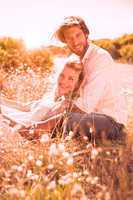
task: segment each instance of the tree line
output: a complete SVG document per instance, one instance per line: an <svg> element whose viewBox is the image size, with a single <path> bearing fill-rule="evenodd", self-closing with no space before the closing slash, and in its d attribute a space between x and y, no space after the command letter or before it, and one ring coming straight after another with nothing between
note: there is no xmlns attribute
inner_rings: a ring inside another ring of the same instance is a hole
<svg viewBox="0 0 133 200"><path fill-rule="evenodd" d="M62 47L54 46L47 46L41 47L37 49L29 50L26 47L23 40L13 38L9 37L4 37L0 38L0 69L3 69L5 72L10 73L15 71L19 73L19 72L31 69L37 72L50 72L52 68L53 64L53 58L56 56L67 56L71 53L67 47L66 46ZM92 42L97 45L105 49L110 52L112 56L116 61L126 63L133 63L133 34L127 34L115 39L105 39L93 40Z"/></svg>

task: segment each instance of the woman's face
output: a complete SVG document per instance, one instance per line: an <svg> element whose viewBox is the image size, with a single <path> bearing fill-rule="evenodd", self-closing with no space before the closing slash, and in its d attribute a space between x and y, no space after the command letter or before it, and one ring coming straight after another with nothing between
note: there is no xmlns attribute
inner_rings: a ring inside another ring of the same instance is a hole
<svg viewBox="0 0 133 200"><path fill-rule="evenodd" d="M79 72L74 69L70 68L66 66L65 66L63 70L59 76L58 81L58 87L59 95L61 96L66 95L73 91L74 90L79 79Z"/></svg>

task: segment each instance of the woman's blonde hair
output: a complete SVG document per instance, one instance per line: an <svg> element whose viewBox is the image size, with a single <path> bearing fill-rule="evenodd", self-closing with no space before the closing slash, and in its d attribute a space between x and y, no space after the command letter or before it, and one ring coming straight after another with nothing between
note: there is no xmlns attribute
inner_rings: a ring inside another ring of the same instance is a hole
<svg viewBox="0 0 133 200"><path fill-rule="evenodd" d="M64 67L67 67L77 72L75 73L78 73L79 77L74 89L71 94L71 97L72 99L77 96L79 89L83 79L83 64L78 60L76 61L68 61L65 65ZM60 97L58 91L58 84L56 89L55 96L55 100L56 100ZM69 93L68 96L70 97Z"/></svg>

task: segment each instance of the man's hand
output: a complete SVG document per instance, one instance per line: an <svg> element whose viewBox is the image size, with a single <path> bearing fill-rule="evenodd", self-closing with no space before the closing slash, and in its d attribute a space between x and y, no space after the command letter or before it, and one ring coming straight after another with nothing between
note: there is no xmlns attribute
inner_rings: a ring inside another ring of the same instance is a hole
<svg viewBox="0 0 133 200"><path fill-rule="evenodd" d="M60 102L58 102L52 107L54 108L49 109L49 110L44 118L44 120L52 117L59 114L69 110L69 109L71 105L71 101L69 100L64 100Z"/></svg>

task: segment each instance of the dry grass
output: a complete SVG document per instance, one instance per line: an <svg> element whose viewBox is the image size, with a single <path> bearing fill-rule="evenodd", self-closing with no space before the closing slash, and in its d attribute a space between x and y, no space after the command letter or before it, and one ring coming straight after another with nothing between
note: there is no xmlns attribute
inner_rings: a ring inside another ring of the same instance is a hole
<svg viewBox="0 0 133 200"><path fill-rule="evenodd" d="M69 137L64 142L59 138L55 139L51 139L47 133L42 133L42 137L38 140L34 141L27 141L17 135L12 139L1 139L0 144L0 200L78 200L131 200L133 196L133 163L130 161L133 161L133 121L130 117L127 129L128 129L127 145L114 144L107 142L101 145L90 144L85 138L81 140L76 140ZM34 99L34 95L32 96L34 90L32 87L30 97ZM16 89L16 95L17 93L17 87Z"/></svg>

